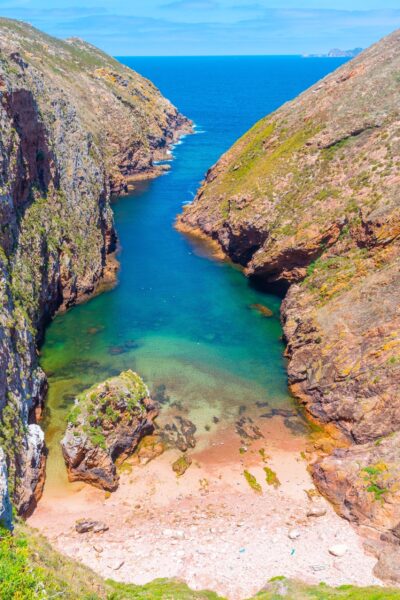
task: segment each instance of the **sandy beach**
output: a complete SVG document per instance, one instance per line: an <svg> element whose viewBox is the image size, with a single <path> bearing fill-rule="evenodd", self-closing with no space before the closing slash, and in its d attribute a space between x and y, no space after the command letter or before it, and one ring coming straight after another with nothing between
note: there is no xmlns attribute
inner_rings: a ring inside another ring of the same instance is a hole
<svg viewBox="0 0 400 600"><path fill-rule="evenodd" d="M257 592L271 577L282 575L313 583L372 585L381 583L373 575L374 558L365 554L361 539L349 523L337 516L330 505L316 494L302 454L306 443L304 437L294 435L284 426L282 417L275 417L258 424L263 436L243 447L240 438L232 425L220 425L210 444L199 437L196 449L190 452L193 463L183 476L177 477L170 466L180 454L178 450L170 450L144 465L125 464L122 469L119 489L111 495L82 484L72 484L63 489L48 489L29 523L40 530L62 552L85 563L105 578L140 584L162 577L181 579L194 589L211 589L232 600L241 600ZM105 532L80 534L75 531L75 521L84 518L102 521L110 528ZM268 485L264 469L267 465L276 475L281 485ZM245 470L255 477L262 490L258 492L250 486L244 475ZM331 555L332 546L346 545L346 553L340 557ZM327 510L322 516L306 516L315 507Z"/></svg>

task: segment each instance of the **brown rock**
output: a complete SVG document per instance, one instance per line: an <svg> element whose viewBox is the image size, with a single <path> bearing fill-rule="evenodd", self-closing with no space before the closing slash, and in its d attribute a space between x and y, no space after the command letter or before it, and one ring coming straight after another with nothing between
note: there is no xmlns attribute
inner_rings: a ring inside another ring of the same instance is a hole
<svg viewBox="0 0 400 600"><path fill-rule="evenodd" d="M399 559L398 554L400 550L387 549L387 550L381 552L379 556L378 561L374 568L374 574L381 579L387 582L395 584L400 584L400 563Z"/></svg>
<svg viewBox="0 0 400 600"><path fill-rule="evenodd" d="M382 542L389 543L400 548L400 432L377 442L355 446L345 449L337 449L329 456L319 459L312 467L313 478L320 491L332 502L339 513L347 519L362 527L366 535L371 528L371 534L378 533Z"/></svg>
<svg viewBox="0 0 400 600"><path fill-rule="evenodd" d="M262 316L266 317L270 317L273 316L273 311L266 306L262 304L253 304L249 307L259 312Z"/></svg>
<svg viewBox="0 0 400 600"><path fill-rule="evenodd" d="M82 481L108 491L114 491L118 486L119 479L115 464L116 459L120 463L134 452L143 437L153 432L154 428L153 420L158 414L157 406L149 397L147 388L139 376L131 371L125 371L118 376L109 379L80 394L71 413L67 430L61 443L70 481Z"/></svg>
<svg viewBox="0 0 400 600"><path fill-rule="evenodd" d="M251 417L242 416L235 424L235 428L240 437L244 439L249 439L254 440L259 439L263 437L262 433L258 427L253 421Z"/></svg>
<svg viewBox="0 0 400 600"><path fill-rule="evenodd" d="M184 454L178 458L172 465L172 470L176 473L178 477L184 475L184 474L191 465L192 461L191 457L185 454Z"/></svg>
<svg viewBox="0 0 400 600"><path fill-rule="evenodd" d="M167 446L175 447L185 453L190 448L194 448L196 445L196 440L194 436L197 429L194 423L188 419L180 416L176 416L171 423L167 423L161 431L161 436Z"/></svg>
<svg viewBox="0 0 400 600"><path fill-rule="evenodd" d="M75 527L76 531L81 534L89 532L97 533L101 533L106 531L110 528L102 522L85 519L81 519L76 522ZM104 550L99 548L98 552L102 552Z"/></svg>
<svg viewBox="0 0 400 600"><path fill-rule="evenodd" d="M165 448L161 438L157 435L146 435L141 441L139 445L138 449L136 453L140 463L144 463L146 464L155 458L159 456L164 452Z"/></svg>

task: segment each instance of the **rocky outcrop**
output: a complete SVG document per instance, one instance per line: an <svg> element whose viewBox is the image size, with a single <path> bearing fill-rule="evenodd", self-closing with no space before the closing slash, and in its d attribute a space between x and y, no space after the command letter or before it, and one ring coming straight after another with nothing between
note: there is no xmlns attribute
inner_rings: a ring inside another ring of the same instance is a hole
<svg viewBox="0 0 400 600"><path fill-rule="evenodd" d="M399 465L399 457L392 434L400 430L400 215L399 209L400 187L400 107L399 102L400 32L396 31L257 124L234 145L209 172L193 204L186 208L178 223L178 227L200 231L216 241L233 260L244 266L245 274L287 294L282 305L282 318L287 347L289 386L310 416L321 423L335 426L352 446L314 464L312 468L316 483L347 518L367 524L392 539L391 531L398 526L399 516L393 505L397 492L382 483L367 485L362 469L381 462L391 467L381 475L390 479Z"/></svg>
<svg viewBox="0 0 400 600"><path fill-rule="evenodd" d="M331 455L319 460L314 469L314 474L322 491L345 517L356 522L365 529L372 528L374 534L380 533L382 541L389 540L400 546L400 434L396 433L392 436L377 441L372 444L355 445L347 449L336 449Z"/></svg>
<svg viewBox="0 0 400 600"><path fill-rule="evenodd" d="M40 414L46 387L45 377L38 365L37 350L45 324L58 308L66 308L94 292L109 270L111 253L115 250L116 240L110 203L110 194L126 191L131 177L157 174L154 161L165 156L168 145L182 133L190 129L190 125L150 82L95 48L79 40L59 41L20 22L0 19L0 374L0 444L6 456L10 494L19 511L26 514L34 505L44 479L44 442L36 424Z"/></svg>
<svg viewBox="0 0 400 600"><path fill-rule="evenodd" d="M97 385L80 394L70 415L67 431L61 443L70 481L82 481L108 491L116 491L119 479L116 467L116 462L120 463L134 452L142 438L154 432L153 420L158 414L157 405L151 400L147 387L137 374L128 370Z"/></svg>

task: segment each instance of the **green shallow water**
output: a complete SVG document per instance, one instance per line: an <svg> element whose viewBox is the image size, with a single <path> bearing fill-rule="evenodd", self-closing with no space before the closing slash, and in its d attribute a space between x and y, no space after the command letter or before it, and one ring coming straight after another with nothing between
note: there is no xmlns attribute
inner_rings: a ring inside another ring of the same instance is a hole
<svg viewBox="0 0 400 600"><path fill-rule="evenodd" d="M183 204L191 199L205 171L233 141L259 118L312 83L337 65L335 60L307 60L296 57L249 57L240 59L180 59L126 59L129 64L153 79L183 112L196 121L198 134L189 136L175 149L171 172L157 180L141 184L139 189L114 203L115 221L121 245L119 283L117 287L55 318L47 331L40 361L50 380L45 422L46 438L49 449L46 487L67 486L65 469L59 444L74 397L79 391L129 367L140 373L152 390L163 383L169 397L182 405L202 434L216 416L223 422L232 422L237 417L240 406L254 407L256 402L267 402L274 407L289 407L293 404L288 394L279 315L280 298L261 293L253 288L239 270L226 263L210 260L186 238L173 229L173 223ZM255 303L263 303L273 310L273 316L267 319L249 307Z"/></svg>

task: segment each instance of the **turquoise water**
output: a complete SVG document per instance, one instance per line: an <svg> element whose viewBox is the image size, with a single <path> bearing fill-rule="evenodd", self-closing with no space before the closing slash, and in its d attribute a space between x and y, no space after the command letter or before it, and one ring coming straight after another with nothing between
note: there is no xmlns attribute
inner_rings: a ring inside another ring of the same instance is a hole
<svg viewBox="0 0 400 600"><path fill-rule="evenodd" d="M150 78L180 109L196 123L196 134L187 137L173 151L174 160L170 172L154 181L143 183L133 193L114 202L115 221L121 246L119 283L117 287L57 317L48 328L40 362L50 378L45 426L49 453L47 486L65 484L66 478L59 445L67 414L77 392L86 387L124 369L131 368L138 371L153 390L163 384L171 401L179 403L197 426L199 434L209 429L214 416L222 422L235 420L240 406L254 406L256 402L268 402L271 406L288 407L291 403L287 390L279 314L280 298L261 293L252 287L239 270L227 263L211 260L202 249L173 229L173 223L183 204L191 200L205 172L231 144L257 120L294 96L344 61L339 59L303 59L299 57L247 57L243 58L124 58L124 62ZM267 319L250 307L255 303L262 303L273 310L274 316Z"/></svg>

